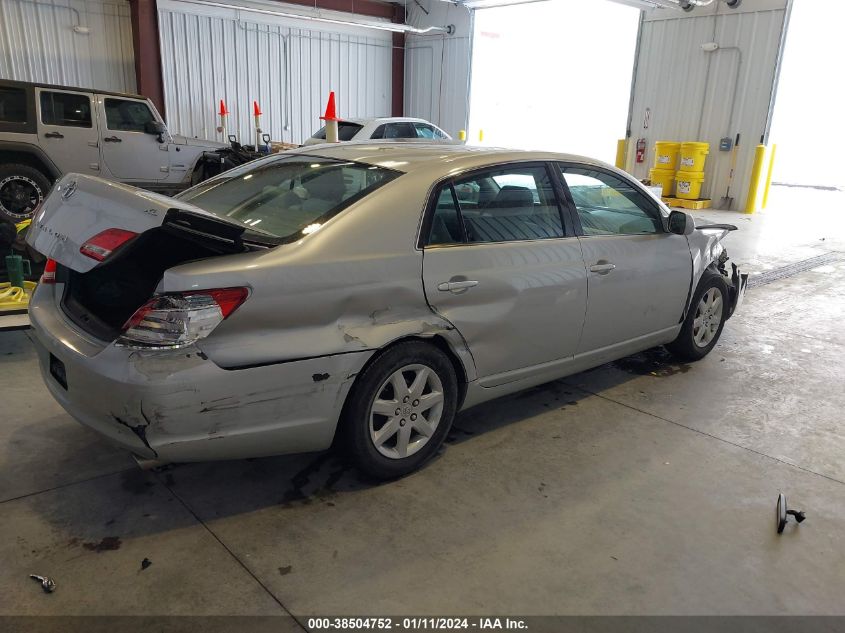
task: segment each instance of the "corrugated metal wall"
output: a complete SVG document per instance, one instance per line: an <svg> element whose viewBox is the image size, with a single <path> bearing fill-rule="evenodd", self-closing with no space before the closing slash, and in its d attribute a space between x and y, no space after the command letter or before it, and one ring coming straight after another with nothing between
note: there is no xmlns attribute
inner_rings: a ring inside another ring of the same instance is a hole
<svg viewBox="0 0 845 633"><path fill-rule="evenodd" d="M422 0L428 14L416 5L409 5L408 23L418 27L454 25L457 31L452 35L410 35L406 36L404 109L406 116L420 117L429 120L456 137L459 131L467 128L469 113L469 88L471 65L472 31L472 11L465 8L436 0Z"/></svg>
<svg viewBox="0 0 845 633"><path fill-rule="evenodd" d="M176 133L221 140L215 129L218 124L216 113L220 98L224 99L230 112L228 132L237 134L243 143L254 142L253 101L258 101L262 112L262 128L272 139L298 143L309 137L321 124L318 118L323 112L329 91L336 91L339 115L346 117L390 116L392 42L390 33L341 27L329 30L312 28L316 24L241 11L215 8L177 1L159 0L159 16L166 111L170 128ZM273 2L274 7L285 7Z"/></svg>
<svg viewBox="0 0 845 633"><path fill-rule="evenodd" d="M102 1L60 0L0 0L0 78L41 82L127 92L135 92L136 88L129 3L121 0ZM89 28L88 34L74 32L74 25Z"/></svg>
<svg viewBox="0 0 845 633"><path fill-rule="evenodd" d="M755 148L765 131L775 77L785 16L786 0L746 0L738 11L729 9L722 3L717 3L718 15L710 7L697 9L691 14L670 11L646 12L642 25L639 57L635 79L628 162L635 177L645 178L652 163L654 142L660 140L689 141L698 140L710 143L711 149L706 165L702 197L712 197L715 202L725 194L730 170L730 153L718 151L719 139L741 133L742 139L732 190L734 209L744 208ZM640 136L648 140L647 162L634 164L635 143ZM716 42L722 47L739 47L739 51L731 49L708 53L699 48L705 42ZM650 112L648 129L643 129L647 108ZM733 123L729 122L732 99L734 103Z"/></svg>

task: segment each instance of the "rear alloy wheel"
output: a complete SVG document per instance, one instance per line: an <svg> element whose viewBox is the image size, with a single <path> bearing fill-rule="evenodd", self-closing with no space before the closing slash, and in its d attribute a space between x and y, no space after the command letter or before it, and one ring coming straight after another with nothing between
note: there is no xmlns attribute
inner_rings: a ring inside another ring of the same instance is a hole
<svg viewBox="0 0 845 633"><path fill-rule="evenodd" d="M339 438L355 465L364 472L379 479L388 479L402 476L418 468L438 450L451 426L456 411L457 383L454 367L444 353L435 347L426 343L414 341L400 344L387 350L366 369L353 389L345 410Z"/></svg>
<svg viewBox="0 0 845 633"><path fill-rule="evenodd" d="M50 190L50 182L40 171L27 165L13 164L0 167L0 215L15 223L31 218L34 214L35 210Z"/></svg>
<svg viewBox="0 0 845 633"><path fill-rule="evenodd" d="M383 383L370 409L370 438L380 454L392 459L400 459L413 455L424 447L434 435L442 417L444 396L442 382L435 372L425 365L415 364L399 368Z"/></svg>
<svg viewBox="0 0 845 633"><path fill-rule="evenodd" d="M702 279L697 289L682 328L676 340L666 346L672 353L686 360L699 360L708 354L716 344L721 334L727 314L728 305L727 301L728 295L726 283L720 274L708 271Z"/></svg>

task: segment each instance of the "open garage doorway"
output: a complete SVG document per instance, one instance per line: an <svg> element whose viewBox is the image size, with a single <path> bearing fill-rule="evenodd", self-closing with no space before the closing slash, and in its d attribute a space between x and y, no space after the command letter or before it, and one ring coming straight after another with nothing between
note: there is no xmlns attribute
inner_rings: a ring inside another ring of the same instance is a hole
<svg viewBox="0 0 845 633"><path fill-rule="evenodd" d="M842 89L836 73L831 70L830 43L838 40L842 26L845 22L845 3L822 0L801 0L793 2L785 43L769 139L777 148L767 206L764 211L766 218L766 244L773 250L778 248L777 235L783 235L782 240L796 239L796 234L806 237L806 243L824 244L827 249L838 250L845 246L845 172L843 166L845 143L845 120L842 116Z"/></svg>
<svg viewBox="0 0 845 633"><path fill-rule="evenodd" d="M790 18L772 121L770 140L778 145L773 175L773 182L805 186L845 188L844 150L845 138L845 120L842 116L842 88L836 72L832 72L830 43L838 41L845 18L845 3L822 0L801 0L794 2Z"/></svg>
<svg viewBox="0 0 845 633"><path fill-rule="evenodd" d="M524 149L551 150L585 155L610 162L614 161L617 140L624 137L627 117L640 11L635 8L607 0L553 0L476 10L472 66L469 144L476 144L483 132L483 144Z"/></svg>

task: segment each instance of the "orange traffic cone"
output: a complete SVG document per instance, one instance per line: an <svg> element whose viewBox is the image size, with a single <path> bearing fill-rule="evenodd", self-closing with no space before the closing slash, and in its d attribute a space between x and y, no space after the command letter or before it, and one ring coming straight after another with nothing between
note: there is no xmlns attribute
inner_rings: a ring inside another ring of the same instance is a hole
<svg viewBox="0 0 845 633"><path fill-rule="evenodd" d="M330 91L329 97L325 113L320 119L326 121L326 141L329 143L335 143L339 142L339 136L338 123L339 119L337 116L334 91Z"/></svg>
<svg viewBox="0 0 845 633"><path fill-rule="evenodd" d="M337 116L336 110L335 95L334 91L330 91L329 97L327 105L324 116L319 118L326 121L338 121L339 119Z"/></svg>
<svg viewBox="0 0 845 633"><path fill-rule="evenodd" d="M226 126L227 116L230 114L226 107L224 100L220 98L219 105L219 110L218 114L220 121L220 123L216 130L222 134L225 142L227 139L227 133Z"/></svg>

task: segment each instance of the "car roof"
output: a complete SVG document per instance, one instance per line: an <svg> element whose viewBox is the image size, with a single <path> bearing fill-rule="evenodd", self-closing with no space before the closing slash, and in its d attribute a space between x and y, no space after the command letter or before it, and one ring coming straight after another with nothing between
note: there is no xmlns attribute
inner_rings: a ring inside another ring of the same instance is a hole
<svg viewBox="0 0 845 633"><path fill-rule="evenodd" d="M412 117L385 117L363 118L357 118L352 117L348 118L342 118L341 121L346 122L350 122L364 125L372 122L377 123L404 122L414 122L425 123L433 125L428 121L424 119Z"/></svg>
<svg viewBox="0 0 845 633"><path fill-rule="evenodd" d="M370 164L409 173L439 165L445 173L493 164L510 162L549 161L577 162L606 168L610 166L601 161L577 155L544 151L517 150L504 148L469 146L455 142L438 143L394 140L390 141L355 141L307 146L285 152Z"/></svg>
<svg viewBox="0 0 845 633"><path fill-rule="evenodd" d="M28 82L12 80L0 79L0 85L12 87L23 88L35 87L61 91L67 91L91 93L132 98L137 99L147 99L142 95L131 93L127 93L89 88L59 85L35 82Z"/></svg>

